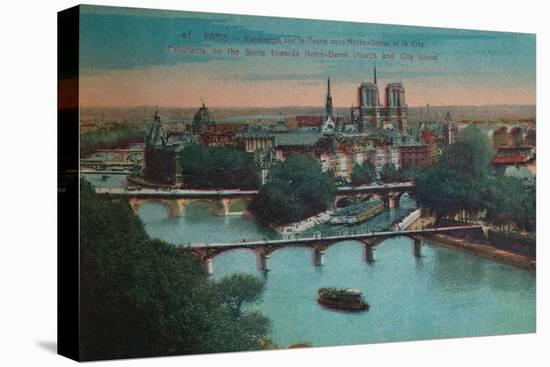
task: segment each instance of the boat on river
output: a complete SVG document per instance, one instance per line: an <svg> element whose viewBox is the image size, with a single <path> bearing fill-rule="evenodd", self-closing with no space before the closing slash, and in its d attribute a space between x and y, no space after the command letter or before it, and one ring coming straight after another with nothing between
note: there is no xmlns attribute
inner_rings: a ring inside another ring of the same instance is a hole
<svg viewBox="0 0 550 367"><path fill-rule="evenodd" d="M380 214L384 211L384 205L382 204L378 204L358 213L348 221L348 224L351 225L362 223Z"/></svg>
<svg viewBox="0 0 550 367"><path fill-rule="evenodd" d="M317 295L317 302L321 305L328 308L346 311L363 311L368 310L370 306L363 296L362 292L356 289L346 288L319 288Z"/></svg>
<svg viewBox="0 0 550 367"><path fill-rule="evenodd" d="M362 223L380 214L384 211L384 205L380 203L371 204L366 207L357 208L352 210L346 211L345 210L337 214L330 218L329 224L334 225L353 225Z"/></svg>
<svg viewBox="0 0 550 367"><path fill-rule="evenodd" d="M331 217L329 221L329 224L333 225L337 225L348 224L348 221L352 218L344 215L343 216L339 216Z"/></svg>

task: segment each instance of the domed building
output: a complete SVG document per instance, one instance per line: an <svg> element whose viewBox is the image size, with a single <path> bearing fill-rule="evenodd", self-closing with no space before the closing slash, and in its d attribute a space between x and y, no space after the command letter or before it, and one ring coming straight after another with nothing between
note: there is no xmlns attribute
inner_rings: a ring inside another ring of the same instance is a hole
<svg viewBox="0 0 550 367"><path fill-rule="evenodd" d="M205 104L203 103L199 110L195 113L192 124L192 128L193 134L198 135L203 131L207 129L216 125L215 120L214 120Z"/></svg>

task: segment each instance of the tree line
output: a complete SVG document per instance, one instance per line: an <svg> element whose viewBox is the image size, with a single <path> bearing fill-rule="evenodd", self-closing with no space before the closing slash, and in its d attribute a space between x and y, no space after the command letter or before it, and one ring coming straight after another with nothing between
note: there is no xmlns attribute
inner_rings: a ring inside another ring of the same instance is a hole
<svg viewBox="0 0 550 367"><path fill-rule="evenodd" d="M85 156L94 152L98 149L107 149L119 147L122 145L136 143L143 143L147 130L146 128L135 127L127 124L119 124L119 125L112 127L107 130L99 130L80 135L80 147L81 155Z"/></svg>
<svg viewBox="0 0 550 367"><path fill-rule="evenodd" d="M489 161L494 156L489 139L478 127L471 126L461 131L458 142L445 147L438 162L430 168L416 173L416 198L421 205L434 213L437 221L446 218L458 218L462 220L467 220L472 217L480 218L502 229L517 229L527 231L534 231L536 226L535 205L536 207L535 188L527 186L518 178L496 175Z"/></svg>

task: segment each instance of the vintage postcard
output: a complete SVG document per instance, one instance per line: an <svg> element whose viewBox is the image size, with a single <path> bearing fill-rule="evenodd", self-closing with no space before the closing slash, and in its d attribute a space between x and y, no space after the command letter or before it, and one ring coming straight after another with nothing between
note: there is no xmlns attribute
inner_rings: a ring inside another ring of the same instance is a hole
<svg viewBox="0 0 550 367"><path fill-rule="evenodd" d="M59 244L79 253L60 260L60 275L71 265L76 275L61 278L60 352L78 360L88 360L314 347L528 333L536 332L536 190L535 35L514 33L95 6L85 5L59 13L60 216L77 231L75 242Z"/></svg>

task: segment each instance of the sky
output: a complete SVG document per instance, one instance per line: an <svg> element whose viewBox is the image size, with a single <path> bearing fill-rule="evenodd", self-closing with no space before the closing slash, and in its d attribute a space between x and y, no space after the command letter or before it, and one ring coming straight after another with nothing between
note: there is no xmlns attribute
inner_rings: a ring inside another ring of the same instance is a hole
<svg viewBox="0 0 550 367"><path fill-rule="evenodd" d="M535 104L536 67L535 62L535 34L528 34L311 20L106 7L82 6L80 24L80 105L86 107L130 107L134 106L197 107L204 101L209 107L256 107L323 106L326 93L327 78L331 78L331 88L334 106L347 107L358 104L358 87L363 82L372 82L375 62L381 99L387 82L402 82L405 88L407 105L413 106L507 104ZM228 49L238 50L238 54L229 54ZM421 54L432 59L421 60Z"/></svg>

